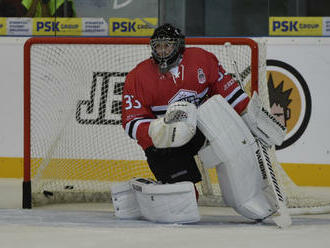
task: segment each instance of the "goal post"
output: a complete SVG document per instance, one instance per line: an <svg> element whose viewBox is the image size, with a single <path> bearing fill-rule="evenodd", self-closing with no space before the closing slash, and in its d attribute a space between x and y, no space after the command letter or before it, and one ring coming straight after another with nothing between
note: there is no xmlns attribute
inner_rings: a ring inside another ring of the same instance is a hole
<svg viewBox="0 0 330 248"><path fill-rule="evenodd" d="M30 38L24 45L24 169L23 192L23 209L45 204L71 202L111 202L110 188L113 183L130 179L134 177L153 177L142 150L134 140L130 139L121 126L121 97L126 74L139 63L151 56L148 38L68 38L64 37L48 38ZM258 91L264 103L269 106L268 92L266 80L266 45L264 41L245 38L186 38L186 46L196 46L201 47L215 54L228 73L237 74L232 67L232 59L235 59L235 66L246 92L250 94L254 91ZM222 205L221 195L215 171L206 169L199 165L202 172L203 182L197 185L200 191L200 205ZM280 184L284 182L284 193L292 192L297 202L302 200L296 196L296 189L291 181L280 167L273 148L271 156L274 171L278 172ZM227 55L225 44L231 44L231 58ZM305 200L301 206L311 207ZM318 205L320 200L315 200L314 205ZM323 202L322 205L330 205L330 202Z"/></svg>

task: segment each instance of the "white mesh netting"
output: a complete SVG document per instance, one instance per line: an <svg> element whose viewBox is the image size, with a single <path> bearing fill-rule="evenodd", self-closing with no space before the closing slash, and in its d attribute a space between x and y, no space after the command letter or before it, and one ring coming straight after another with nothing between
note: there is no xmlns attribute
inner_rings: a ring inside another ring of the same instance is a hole
<svg viewBox="0 0 330 248"><path fill-rule="evenodd" d="M110 201L110 188L112 183L130 179L135 176L144 177L152 177L142 150L134 141L129 138L120 125L121 103L121 95L125 77L130 70L143 60L150 57L150 49L148 44L82 44L74 44L76 38L69 44L49 44L38 41L30 45L30 78L29 82L31 89L30 105L31 109L30 140L26 142L30 143L31 164L32 198L33 205L58 202ZM274 166L285 192L288 196L288 202L291 207L310 207L330 204L330 199L324 201L323 196L315 198L316 193L308 194L306 190L294 185L276 161L275 153L273 150L271 155ZM199 186L201 193L200 204L207 205L221 205L221 195L216 176L215 171L201 168L204 180ZM239 73L247 92L250 92L251 70L251 50L249 46L243 44L230 47L237 65ZM259 92L265 104L269 104L266 80L266 46L263 41L259 41L259 63L257 68L259 77ZM204 44L199 46L214 53L227 71L235 75L232 63L223 44L215 45ZM205 39L206 43L212 39Z"/></svg>

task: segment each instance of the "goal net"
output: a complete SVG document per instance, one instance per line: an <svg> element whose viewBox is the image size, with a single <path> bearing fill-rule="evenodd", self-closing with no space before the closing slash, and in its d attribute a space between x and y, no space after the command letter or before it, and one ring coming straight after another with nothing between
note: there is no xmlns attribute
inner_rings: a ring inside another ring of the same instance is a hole
<svg viewBox="0 0 330 248"><path fill-rule="evenodd" d="M70 202L111 202L110 190L113 183L137 177L154 178L145 160L144 153L134 140L130 139L121 126L121 96L126 74L140 62L150 57L149 39L141 38L30 38L25 45L24 52L24 160L23 208L46 204ZM245 38L187 38L186 42L187 46L199 46L215 54L228 72L239 78L247 92L259 91L265 105L269 105L266 78L266 46L264 42ZM276 160L274 149L272 154L272 163L287 196L290 207L301 207L310 208L330 205L330 200L324 200L324 196L316 197L314 193L308 194L302 189L293 184ZM200 164L203 180L198 186L201 193L200 204L207 205L221 205L222 201L215 171L206 169ZM233 66L235 60L237 72Z"/></svg>

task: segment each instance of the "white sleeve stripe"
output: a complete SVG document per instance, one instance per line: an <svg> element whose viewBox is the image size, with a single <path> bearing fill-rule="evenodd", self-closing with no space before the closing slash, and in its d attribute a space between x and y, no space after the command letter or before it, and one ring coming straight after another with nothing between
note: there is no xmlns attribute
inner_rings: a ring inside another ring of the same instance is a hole
<svg viewBox="0 0 330 248"><path fill-rule="evenodd" d="M135 138L136 140L136 133L139 125L143 123L150 122L154 119L140 119L142 120L138 120L135 124L133 128L132 136L134 140Z"/></svg>
<svg viewBox="0 0 330 248"><path fill-rule="evenodd" d="M234 108L238 103L242 101L249 96L245 93L244 93L238 97L235 101L231 103L231 106Z"/></svg>
<svg viewBox="0 0 330 248"><path fill-rule="evenodd" d="M150 119L136 118L127 123L125 127L125 131L131 138L136 139L136 134L138 127L141 123L150 122L154 119Z"/></svg>
<svg viewBox="0 0 330 248"><path fill-rule="evenodd" d="M227 102L231 100L230 99L236 94L236 92L240 90L241 89L239 86L237 87L227 96L225 98Z"/></svg>
<svg viewBox="0 0 330 248"><path fill-rule="evenodd" d="M166 111L168 107L168 105L163 105L159 106L152 106L151 109L153 112L160 111Z"/></svg>
<svg viewBox="0 0 330 248"><path fill-rule="evenodd" d="M132 122L138 120L139 119L143 119L141 118L136 118L138 119L134 119L130 121L127 123L126 122L125 131L128 135L129 133L130 127Z"/></svg>

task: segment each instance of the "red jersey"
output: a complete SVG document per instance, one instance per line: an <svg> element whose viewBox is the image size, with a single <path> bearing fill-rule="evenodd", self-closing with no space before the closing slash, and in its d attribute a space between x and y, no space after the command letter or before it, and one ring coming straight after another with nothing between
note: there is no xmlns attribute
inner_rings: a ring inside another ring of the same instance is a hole
<svg viewBox="0 0 330 248"><path fill-rule="evenodd" d="M226 99L229 104L240 114L247 106L249 98L232 76L226 73L214 54L200 48L185 48L182 59L177 67L173 68L165 74L160 73L157 65L152 58L147 59L139 64L127 75L124 87L122 99L122 125L126 132L131 138L136 139L143 149L145 149L153 145L152 141L148 133L149 124L152 120L165 114L168 105L177 101L188 101L195 104L197 107L205 101L208 97L219 94Z"/></svg>

